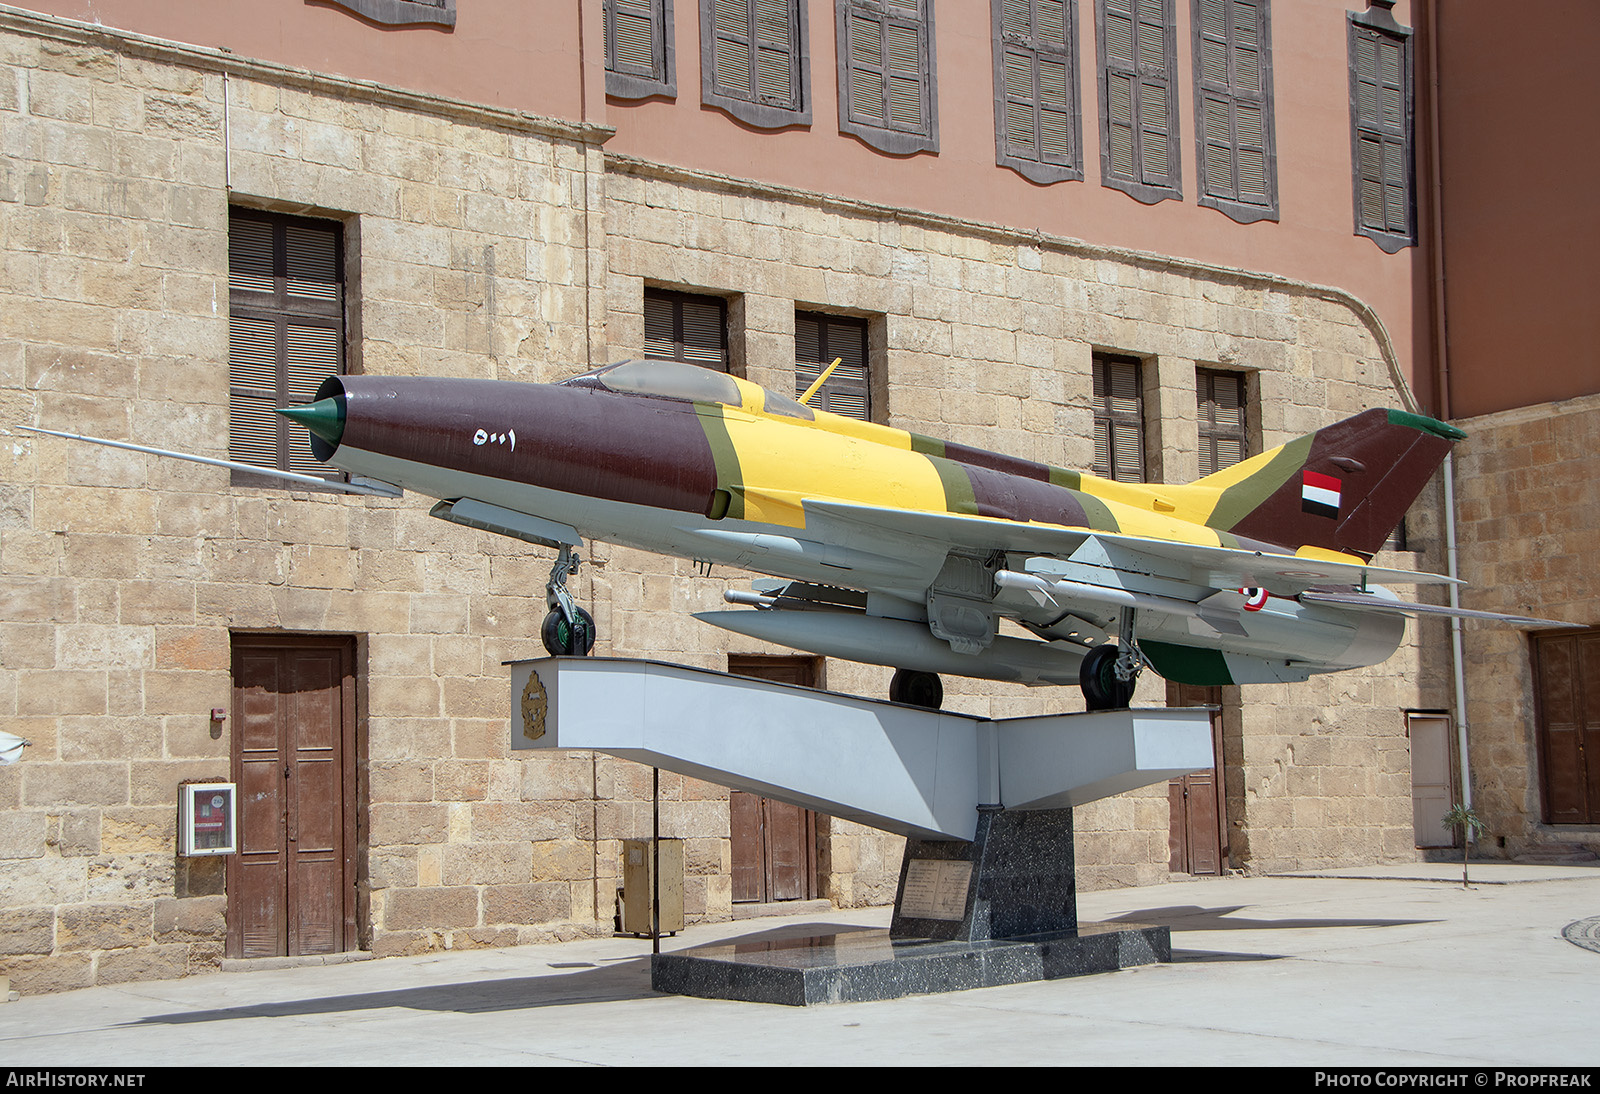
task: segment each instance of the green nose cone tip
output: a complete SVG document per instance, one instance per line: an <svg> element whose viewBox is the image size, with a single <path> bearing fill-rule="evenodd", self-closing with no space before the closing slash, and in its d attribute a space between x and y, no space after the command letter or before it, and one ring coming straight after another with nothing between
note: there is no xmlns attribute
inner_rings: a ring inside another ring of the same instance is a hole
<svg viewBox="0 0 1600 1094"><path fill-rule="evenodd" d="M307 405L278 409L279 413L302 425L315 435L330 444L337 446L341 439L345 421L344 409L339 399L325 398Z"/></svg>

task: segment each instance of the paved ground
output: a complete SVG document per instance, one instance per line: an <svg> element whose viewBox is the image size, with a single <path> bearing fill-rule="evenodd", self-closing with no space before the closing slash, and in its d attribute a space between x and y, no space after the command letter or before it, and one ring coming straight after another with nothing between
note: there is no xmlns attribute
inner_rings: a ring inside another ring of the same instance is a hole
<svg viewBox="0 0 1600 1094"><path fill-rule="evenodd" d="M1595 1067L1600 1061L1600 955L1563 940L1566 924L1600 915L1600 869L1473 865L1474 889L1462 890L1457 866L1378 868L1324 876L1210 879L1081 895L1080 918L1167 923L1173 928L1174 963L1079 979L884 1002L799 1009L662 996L649 990L648 941L613 939L247 972L88 989L0 1004L0 1065L102 1066L256 1064L468 1065L475 1064L1233 1064ZM805 925L870 926L887 923L882 910L699 926L666 943L667 948Z"/></svg>

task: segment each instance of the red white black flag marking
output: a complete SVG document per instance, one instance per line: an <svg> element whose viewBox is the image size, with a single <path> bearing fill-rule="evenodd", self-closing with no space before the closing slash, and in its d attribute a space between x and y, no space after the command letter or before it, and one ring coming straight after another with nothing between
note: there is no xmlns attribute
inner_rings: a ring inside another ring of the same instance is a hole
<svg viewBox="0 0 1600 1094"><path fill-rule="evenodd" d="M1302 508L1304 512L1336 519L1339 514L1341 482L1335 477L1311 471L1306 469L1303 473L1302 498Z"/></svg>

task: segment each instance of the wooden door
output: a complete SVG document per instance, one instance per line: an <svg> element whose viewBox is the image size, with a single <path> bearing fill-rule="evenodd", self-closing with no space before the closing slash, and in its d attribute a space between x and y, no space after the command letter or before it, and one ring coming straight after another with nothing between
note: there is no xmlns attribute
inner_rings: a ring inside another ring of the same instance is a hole
<svg viewBox="0 0 1600 1094"><path fill-rule="evenodd" d="M233 957L292 956L340 952L356 945L354 914L354 719L353 642L347 639L237 635L233 644L233 724L232 777L239 789L240 852L230 859L227 872L228 914L227 954Z"/></svg>
<svg viewBox="0 0 1600 1094"><path fill-rule="evenodd" d="M1600 629L1583 632L1535 636L1533 644L1543 808L1546 824L1600 824Z"/></svg>
<svg viewBox="0 0 1600 1094"><path fill-rule="evenodd" d="M1451 718L1445 714L1413 713L1406 715L1411 761L1414 839L1418 848L1452 847L1455 842L1454 831L1443 826L1442 819L1455 800L1451 742Z"/></svg>
<svg viewBox="0 0 1600 1094"><path fill-rule="evenodd" d="M1221 875L1226 851L1226 829L1217 759L1222 753L1221 689L1217 687L1200 687L1168 683L1168 706L1212 706L1211 721L1213 764L1211 768L1169 781L1169 869L1174 872L1202 875Z"/></svg>
<svg viewBox="0 0 1600 1094"><path fill-rule="evenodd" d="M730 790L730 825L733 901L738 902L768 902L811 899L816 895L816 816L812 811L747 792ZM815 660L808 657L729 656L730 673L811 687L815 678Z"/></svg>

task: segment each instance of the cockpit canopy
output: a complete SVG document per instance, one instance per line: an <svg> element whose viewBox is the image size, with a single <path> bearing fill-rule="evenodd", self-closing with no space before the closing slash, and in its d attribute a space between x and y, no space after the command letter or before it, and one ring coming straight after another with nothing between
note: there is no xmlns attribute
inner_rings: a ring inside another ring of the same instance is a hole
<svg viewBox="0 0 1600 1094"><path fill-rule="evenodd" d="M814 420L814 412L791 398L717 371L682 362L647 359L638 359L609 364L563 381L562 386L593 387L619 393L697 402L718 403L758 412L807 420Z"/></svg>

